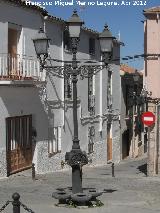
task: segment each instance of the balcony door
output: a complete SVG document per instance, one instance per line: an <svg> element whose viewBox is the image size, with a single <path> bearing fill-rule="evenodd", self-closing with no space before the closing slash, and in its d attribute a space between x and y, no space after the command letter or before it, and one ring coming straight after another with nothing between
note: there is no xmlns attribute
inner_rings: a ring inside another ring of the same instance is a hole
<svg viewBox="0 0 160 213"><path fill-rule="evenodd" d="M15 78L13 77L18 76L21 74L19 73L20 67L20 59L19 54L22 54L22 32L22 26L17 25L12 23L8 23L8 76L11 78Z"/></svg>
<svg viewBox="0 0 160 213"><path fill-rule="evenodd" d="M31 132L32 128L32 116L30 115L26 115L24 116L19 116L6 118L6 138L7 142L6 146L7 152L7 174L9 175L23 170L31 167L32 161L32 136Z"/></svg>
<svg viewBox="0 0 160 213"><path fill-rule="evenodd" d="M9 55L13 56L13 57L17 56L17 50L18 36L18 31L15 29L13 29L9 28L8 31L8 51Z"/></svg>
<svg viewBox="0 0 160 213"><path fill-rule="evenodd" d="M17 55L17 51L18 35L18 31L16 29L12 29L10 27L8 30L8 75L11 77L16 76L18 73L18 66Z"/></svg>

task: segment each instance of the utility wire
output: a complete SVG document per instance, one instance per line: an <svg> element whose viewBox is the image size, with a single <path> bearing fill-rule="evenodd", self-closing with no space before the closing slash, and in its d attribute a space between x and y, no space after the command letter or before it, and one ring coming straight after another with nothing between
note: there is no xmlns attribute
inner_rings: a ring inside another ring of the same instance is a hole
<svg viewBox="0 0 160 213"><path fill-rule="evenodd" d="M113 58L112 61L120 61L118 60L124 61L139 60L141 60L145 58L147 59L149 57L160 57L160 54L137 54L139 55L128 56L117 58ZM84 61L84 63L92 63L103 62L102 60L96 61L97 60L84 59L80 59L80 61L77 60L77 63L82 63L80 62ZM61 62L68 63L72 63L72 61L69 61L65 60L65 61L57 59L52 59L50 58L47 60L52 61Z"/></svg>

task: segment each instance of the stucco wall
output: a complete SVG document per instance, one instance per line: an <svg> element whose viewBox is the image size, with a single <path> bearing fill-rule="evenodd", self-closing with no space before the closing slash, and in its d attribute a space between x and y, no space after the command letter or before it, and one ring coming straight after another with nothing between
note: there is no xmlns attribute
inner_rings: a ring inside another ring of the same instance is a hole
<svg viewBox="0 0 160 213"><path fill-rule="evenodd" d="M120 128L120 121L121 105L121 98L120 83L120 74L119 65L112 65L112 71L113 69L112 78L113 83L112 84L113 102L112 106L114 117L113 116L112 131L112 143L113 151L112 149L113 155L113 162L119 162L121 159L121 154L120 133L121 135Z"/></svg>
<svg viewBox="0 0 160 213"><path fill-rule="evenodd" d="M16 6L14 3L9 3L2 1L0 1L0 20L1 24L0 37L4 39L1 45L0 53L7 53L8 51L8 23L11 23L17 25L21 31L22 37L20 46L23 48L23 51L18 52L18 53L29 56L35 56L35 52L32 39L34 38L35 34L39 28L39 27L43 27L42 16L41 18L40 13L34 10L28 9L21 7Z"/></svg>
<svg viewBox="0 0 160 213"><path fill-rule="evenodd" d="M40 99L39 96L39 89L32 87L28 87L26 90L26 87L13 87L1 86L0 93L0 104L1 108L0 113L1 137L0 159L1 165L0 176L4 176L6 173L6 141L6 124L5 119L8 117L21 116L25 115L32 114L33 118L32 125L36 128L37 134L36 143L47 140L48 136L48 122L47 117Z"/></svg>
<svg viewBox="0 0 160 213"><path fill-rule="evenodd" d="M159 54L160 50L160 20L155 18L156 19L152 19L148 18L146 22L145 39L145 50L147 54ZM159 92L157 88L159 87L160 83L160 79L158 76L160 75L159 71L160 63L160 58L158 57L148 57L146 61L145 67L146 71L146 79L145 81L147 90L152 92L152 97L155 98L160 98L160 96Z"/></svg>

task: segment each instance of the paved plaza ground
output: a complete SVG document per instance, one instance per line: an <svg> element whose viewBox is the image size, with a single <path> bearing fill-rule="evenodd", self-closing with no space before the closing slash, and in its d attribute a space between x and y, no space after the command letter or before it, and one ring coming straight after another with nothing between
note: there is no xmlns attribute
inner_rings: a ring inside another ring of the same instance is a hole
<svg viewBox="0 0 160 213"><path fill-rule="evenodd" d="M31 174L31 170L29 170L16 174L4 179L0 179L0 207L9 199L11 201L11 197L14 192L18 192L21 196L21 202L25 204L37 213L73 213L79 213L83 212L92 213L96 212L103 213L149 213L160 212L160 177L146 177L144 171L146 162L146 158L143 159L127 160L122 161L119 165L115 165L115 177L111 177L111 165L91 168L83 167L83 187L94 187L100 190L107 191L99 198L105 205L101 207L83 209L71 208L57 207L54 205L58 202L51 196L57 187L66 187L71 186L71 171L56 172L51 174L43 175L38 175L36 181L32 181ZM12 212L11 203L4 212ZM21 207L21 212L25 212L24 211Z"/></svg>

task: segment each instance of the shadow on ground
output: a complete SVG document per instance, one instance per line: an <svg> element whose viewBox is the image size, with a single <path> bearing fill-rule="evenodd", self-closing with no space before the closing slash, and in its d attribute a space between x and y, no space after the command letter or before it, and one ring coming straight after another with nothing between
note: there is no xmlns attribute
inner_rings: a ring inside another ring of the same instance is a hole
<svg viewBox="0 0 160 213"><path fill-rule="evenodd" d="M140 172L145 174L147 177L147 163L144 164L137 167L137 168Z"/></svg>
<svg viewBox="0 0 160 213"><path fill-rule="evenodd" d="M112 174L103 173L105 174L100 174L103 175L108 175L108 176Z"/></svg>
<svg viewBox="0 0 160 213"><path fill-rule="evenodd" d="M118 190L114 189L105 189L104 188L103 193L112 193Z"/></svg>

